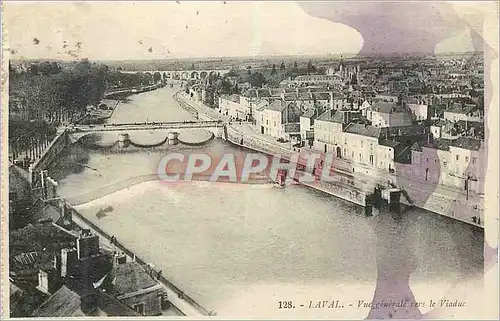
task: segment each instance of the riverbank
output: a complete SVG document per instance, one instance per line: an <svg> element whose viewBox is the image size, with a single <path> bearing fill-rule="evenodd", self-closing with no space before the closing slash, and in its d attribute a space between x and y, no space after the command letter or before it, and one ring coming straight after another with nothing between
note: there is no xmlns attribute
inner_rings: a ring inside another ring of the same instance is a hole
<svg viewBox="0 0 500 321"><path fill-rule="evenodd" d="M66 201L74 206L82 205L101 198L108 195L131 188L142 183L154 181L161 181L160 177L156 174L149 174L129 178L124 180L107 185L100 188L84 194L76 195L65 197ZM269 177L261 176L248 181L246 184L270 184L274 183ZM210 180L210 176L193 175L192 181L199 181L201 182ZM218 179L217 182L224 183L233 184L233 182Z"/></svg>
<svg viewBox="0 0 500 321"><path fill-rule="evenodd" d="M460 266L457 261L463 248L469 249L449 234L450 221L412 212L397 222L386 216L365 218L360 209L301 186L281 190L266 186L249 188L224 184L182 184L171 189L149 182L75 208L105 232L116 237L120 243L139 255L144 262L151 262L171 281L182 286L182 290L203 306L222 316L249 315L264 316L278 316L269 303L273 292L285 296L287 289L294 300L305 300L318 299L333 288L343 288L349 293L362 284L364 288L355 299L372 300L377 274L376 257L382 248L396 261L400 260L392 239L386 240L395 231L401 231L402 239L398 239L398 244L408 245L408 240L412 240L413 252L419 265L412 273L412 289L418 289L421 282L441 284L433 295L438 299L452 283L451 279L442 280L443 275L452 276ZM429 253L443 248L448 250L437 263ZM114 210L101 219L96 216L97 211L110 206ZM421 237L426 239L438 232L439 242L421 242ZM468 234L468 229L455 228L452 235ZM368 312L356 310L356 318L365 317ZM340 241L350 236L353 241L348 245ZM312 316L312 310L300 311L305 316ZM325 317L334 317L334 311L325 312ZM312 209L310 204L321 204L319 209ZM357 239L353 232L362 235L363 242ZM221 207L207 209L213 202ZM282 201L268 202L270 196ZM437 268L443 265L450 266L451 270ZM237 311L233 306L237 302L241 310ZM375 231L382 230L378 239ZM314 201L308 201L307 197L315 197ZM250 199L259 201L248 204ZM251 300L256 294L259 300ZM349 271L343 271L347 264ZM416 294L426 295L418 290ZM293 234L288 226L293 226Z"/></svg>
<svg viewBox="0 0 500 321"><path fill-rule="evenodd" d="M127 259L136 261L143 269L149 264L122 244L113 236L114 240L111 244L111 236L82 215L69 203L65 202L67 207L71 214L71 220L80 227L82 228L91 230L93 234L99 236L100 246L110 249L118 249L127 255ZM184 316L203 316L210 315L210 312L205 309L171 282L162 275L159 275L158 282L167 293L167 297L170 303Z"/></svg>
<svg viewBox="0 0 500 321"><path fill-rule="evenodd" d="M106 105L106 109L102 109L98 108L95 110L90 111L79 119L74 122L77 124L89 124L102 123L113 116L114 112L118 106L120 102L119 100L103 99L99 104L99 106Z"/></svg>

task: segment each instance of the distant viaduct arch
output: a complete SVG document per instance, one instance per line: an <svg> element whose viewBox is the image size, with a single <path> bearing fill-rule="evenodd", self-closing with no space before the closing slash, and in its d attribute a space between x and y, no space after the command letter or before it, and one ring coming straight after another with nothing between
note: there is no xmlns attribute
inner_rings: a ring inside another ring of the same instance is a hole
<svg viewBox="0 0 500 321"><path fill-rule="evenodd" d="M168 79L184 80L199 79L203 79L209 76L219 74L221 76L231 71L228 69L198 69L194 70L154 70L122 71L118 71L122 73L132 74L139 73L150 74L154 79L156 78L165 80Z"/></svg>

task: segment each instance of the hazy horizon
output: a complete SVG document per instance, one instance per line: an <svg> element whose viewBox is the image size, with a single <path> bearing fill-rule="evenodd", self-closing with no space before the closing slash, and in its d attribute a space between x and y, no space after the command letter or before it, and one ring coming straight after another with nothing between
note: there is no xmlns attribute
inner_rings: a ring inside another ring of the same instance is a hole
<svg viewBox="0 0 500 321"><path fill-rule="evenodd" d="M84 58L93 61L108 61L226 59L265 59L271 57L293 57L302 56L334 59L339 56L402 55L412 54L425 55L447 52L454 53L474 52L472 37L474 26L466 23L458 24L450 17L456 8L447 6L436 8L437 12L450 19L445 25L446 32L442 31L443 21L439 27L425 26L410 21L406 26L401 26L401 12L412 11L411 2L398 5L385 15L378 15L375 9L382 9L373 4L368 5L374 10L368 10L365 6L354 3L334 4L318 2L271 2L229 1L225 4L218 2L56 2L4 2L4 29L12 60L51 60L70 61ZM351 20L353 15L359 14L374 30L371 35ZM431 52L428 45L420 52L419 39L430 33L436 37ZM437 18L427 17L428 12L410 14L417 22L422 18L424 23L438 22ZM333 18L321 14L336 11L343 10ZM399 39L394 32L401 27L403 38ZM380 38L374 47L372 38L375 34ZM314 9L321 4L320 14ZM384 40L380 40L386 31L388 35Z"/></svg>

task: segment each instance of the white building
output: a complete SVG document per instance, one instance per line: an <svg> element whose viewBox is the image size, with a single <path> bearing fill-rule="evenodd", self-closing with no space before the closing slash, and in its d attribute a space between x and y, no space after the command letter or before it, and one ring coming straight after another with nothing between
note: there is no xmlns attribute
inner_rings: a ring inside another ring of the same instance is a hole
<svg viewBox="0 0 500 321"><path fill-rule="evenodd" d="M241 99L240 95L231 95L229 96L223 96L219 97L219 109L222 114L232 118L237 119L246 120L251 113L250 107L245 99Z"/></svg>
<svg viewBox="0 0 500 321"><path fill-rule="evenodd" d="M343 129L355 118L359 118L360 114L359 112L349 111L342 111L328 110L315 119L313 127L314 129L314 149L324 152L336 152L341 141Z"/></svg>
<svg viewBox="0 0 500 321"><path fill-rule="evenodd" d="M261 120L260 121L260 132L266 135L277 138L288 139L291 133L300 135L300 114L302 113L295 102L285 102L281 100L275 100L263 109L260 113Z"/></svg>
<svg viewBox="0 0 500 321"><path fill-rule="evenodd" d="M400 105L393 103L380 102L376 102L371 106L367 110L367 118L371 121L373 126L378 127L387 127L410 126L412 123L412 119L411 112L406 108Z"/></svg>
<svg viewBox="0 0 500 321"><path fill-rule="evenodd" d="M429 107L428 105L423 103L424 102L417 102L413 103L414 102L406 104L409 110L410 110L413 116L413 119L417 121L421 121L429 119Z"/></svg>
<svg viewBox="0 0 500 321"><path fill-rule="evenodd" d="M313 109L310 109L300 116L300 132L301 140L304 145L311 145L313 144L314 136L314 127L313 127L315 119L317 115L317 110Z"/></svg>

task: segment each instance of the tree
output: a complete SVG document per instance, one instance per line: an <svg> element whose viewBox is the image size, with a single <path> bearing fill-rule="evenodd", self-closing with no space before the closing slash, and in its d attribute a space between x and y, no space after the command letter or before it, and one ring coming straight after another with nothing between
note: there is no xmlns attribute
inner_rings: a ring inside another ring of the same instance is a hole
<svg viewBox="0 0 500 321"><path fill-rule="evenodd" d="M293 66L294 70L296 70L298 69L298 65L296 61L294 63L294 68Z"/></svg>
<svg viewBox="0 0 500 321"><path fill-rule="evenodd" d="M309 60L307 67L307 71L309 72L313 72L313 69L314 67L311 60Z"/></svg>
<svg viewBox="0 0 500 321"><path fill-rule="evenodd" d="M261 88L262 86L265 82L265 78L263 74L259 72L258 72L250 75L249 79L249 83L254 87Z"/></svg>
<svg viewBox="0 0 500 321"><path fill-rule="evenodd" d="M272 68L271 75L275 75L277 73L276 69L276 65L274 64L273 63Z"/></svg>
<svg viewBox="0 0 500 321"><path fill-rule="evenodd" d="M284 62L282 62L280 66L280 70L285 70L286 67Z"/></svg>

